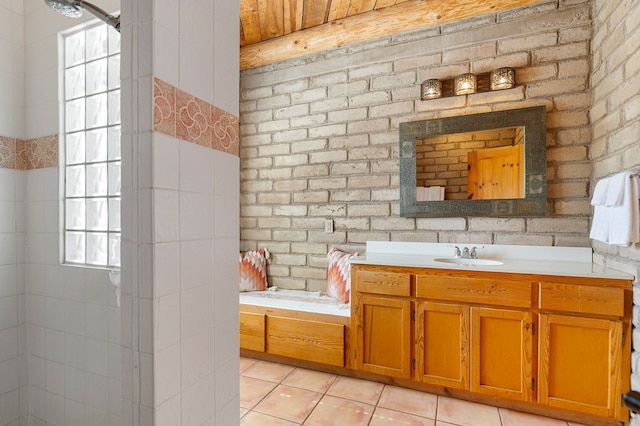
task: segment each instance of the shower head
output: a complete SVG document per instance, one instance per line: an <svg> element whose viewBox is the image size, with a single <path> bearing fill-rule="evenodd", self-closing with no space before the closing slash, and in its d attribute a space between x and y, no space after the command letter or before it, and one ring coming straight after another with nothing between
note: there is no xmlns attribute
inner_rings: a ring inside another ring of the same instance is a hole
<svg viewBox="0 0 640 426"><path fill-rule="evenodd" d="M120 30L120 18L113 16L96 6L83 0L44 0L47 5L64 16L75 18L79 18L82 14L83 9L88 11L102 21L110 25L119 32Z"/></svg>
<svg viewBox="0 0 640 426"><path fill-rule="evenodd" d="M46 4L53 9L64 16L75 18L79 18L82 14L82 9L80 9L73 3L66 0L45 0Z"/></svg>

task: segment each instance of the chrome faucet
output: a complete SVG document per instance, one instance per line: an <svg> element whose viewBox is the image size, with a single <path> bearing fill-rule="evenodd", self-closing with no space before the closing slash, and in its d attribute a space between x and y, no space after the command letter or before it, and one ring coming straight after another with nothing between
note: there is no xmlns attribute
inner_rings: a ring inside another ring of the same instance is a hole
<svg viewBox="0 0 640 426"><path fill-rule="evenodd" d="M474 247L470 250L468 247L464 247L462 251L461 252L459 246L454 246L455 251L454 253L454 257L456 258L471 259L475 259L477 258L477 254L476 247Z"/></svg>

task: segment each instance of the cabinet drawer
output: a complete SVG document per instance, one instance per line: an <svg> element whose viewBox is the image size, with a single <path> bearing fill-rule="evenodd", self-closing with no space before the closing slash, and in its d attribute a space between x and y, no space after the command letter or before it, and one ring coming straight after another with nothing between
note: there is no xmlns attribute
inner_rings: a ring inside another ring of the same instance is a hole
<svg viewBox="0 0 640 426"><path fill-rule="evenodd" d="M401 296L410 297L410 274L404 273L383 272L373 271L365 271L357 270L355 274L356 285L358 292L380 294L396 296Z"/></svg>
<svg viewBox="0 0 640 426"><path fill-rule="evenodd" d="M272 316L268 316L266 337L267 341L267 353L320 363L342 367L344 366L344 325Z"/></svg>
<svg viewBox="0 0 640 426"><path fill-rule="evenodd" d="M418 298L468 303L523 308L531 308L531 283L523 281L510 281L503 278L498 279L428 275L418 275L416 283L416 294Z"/></svg>
<svg viewBox="0 0 640 426"><path fill-rule="evenodd" d="M263 314L240 312L239 316L240 320L239 326L240 340L240 348L250 350L261 352L264 352L265 348L265 315Z"/></svg>
<svg viewBox="0 0 640 426"><path fill-rule="evenodd" d="M564 284L549 282L540 282L539 309L567 312L607 315L622 317L624 314L624 290L619 288L576 285Z"/></svg>

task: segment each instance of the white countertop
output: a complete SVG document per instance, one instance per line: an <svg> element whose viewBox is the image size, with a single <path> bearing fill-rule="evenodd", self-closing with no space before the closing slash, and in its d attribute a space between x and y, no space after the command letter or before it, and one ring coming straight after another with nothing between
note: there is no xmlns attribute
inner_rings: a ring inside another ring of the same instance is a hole
<svg viewBox="0 0 640 426"><path fill-rule="evenodd" d="M239 292L239 303L250 305L293 310L314 313L326 314L346 317L350 317L350 305L342 303L328 296L324 296L319 292L309 292L301 290L297 290L279 289L272 286L271 290L263 291Z"/></svg>
<svg viewBox="0 0 640 426"><path fill-rule="evenodd" d="M584 247L518 246L504 245L425 243L399 242L367 242L366 256L358 256L351 259L351 264L421 267L439 269L464 270L532 274L633 280L635 276L592 263L592 248ZM501 265L464 265L441 262L434 260L440 258L453 258L456 245L462 250L466 247L471 248L476 247L478 259L487 259L501 261Z"/></svg>

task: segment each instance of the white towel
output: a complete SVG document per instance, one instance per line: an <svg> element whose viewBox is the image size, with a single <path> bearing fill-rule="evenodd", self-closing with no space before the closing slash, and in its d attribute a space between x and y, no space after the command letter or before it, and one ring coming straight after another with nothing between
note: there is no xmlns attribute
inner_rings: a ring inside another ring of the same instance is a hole
<svg viewBox="0 0 640 426"><path fill-rule="evenodd" d="M610 207L614 207L621 206L624 201L623 198L627 195L625 192L628 184L631 177L631 173L625 172L621 172L611 177L607 192L605 203L605 206Z"/></svg>
<svg viewBox="0 0 640 426"><path fill-rule="evenodd" d="M629 175L626 178L621 204L615 207L611 207L612 211L610 220L609 231L609 244L616 245L626 246L632 243L640 242L640 200L640 195L638 177Z"/></svg>
<svg viewBox="0 0 640 426"><path fill-rule="evenodd" d="M591 229L589 237L592 239L600 241L607 243L609 238L609 225L611 216L610 212L611 208L606 207L603 205L595 205Z"/></svg>
<svg viewBox="0 0 640 426"><path fill-rule="evenodd" d="M612 178L606 177L608 178L604 178L597 182L592 199L591 200L591 205L596 206L604 206L606 201L608 188Z"/></svg>
<svg viewBox="0 0 640 426"><path fill-rule="evenodd" d="M631 243L640 242L640 177L624 172L613 176L607 187L606 183L599 189L597 184L592 201L595 205L590 238L611 244L625 246ZM600 204L604 188L607 188L604 205Z"/></svg>

